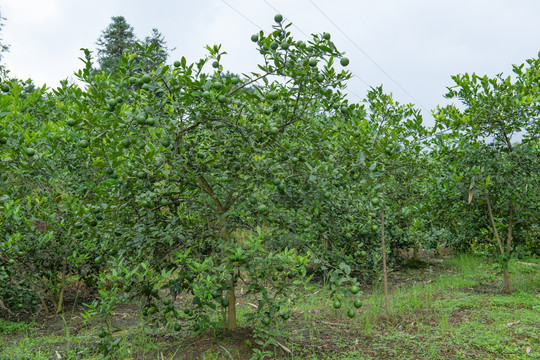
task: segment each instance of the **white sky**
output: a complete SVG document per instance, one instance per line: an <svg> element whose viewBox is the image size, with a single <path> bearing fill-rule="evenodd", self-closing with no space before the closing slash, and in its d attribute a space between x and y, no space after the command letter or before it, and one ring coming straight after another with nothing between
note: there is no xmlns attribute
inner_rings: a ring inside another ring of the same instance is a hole
<svg viewBox="0 0 540 360"><path fill-rule="evenodd" d="M57 86L60 80L70 77L83 64L77 59L83 55L79 48L95 49L96 40L114 16L122 15L134 28L138 38L143 39L155 27L163 34L170 48L177 48L170 56L170 63L184 55L190 61L196 61L205 54L204 45L220 44L228 54L222 61L225 69L238 73L255 71L260 57L249 37L261 27L266 32L271 30L275 8L287 19L307 34L329 32L335 44L351 60L348 69L360 77L351 79L348 84L351 101L360 101L368 89L364 82L372 86L383 85L387 92L392 92L397 100L404 103L411 102L422 108L426 123L431 125L429 110L448 102L443 98L447 86L452 85L451 75L464 72L493 75L500 73L511 74L511 64L519 64L530 58L537 57L540 50L540 0L458 0L448 1L426 0L331 0L311 0L329 17L372 59L403 88L405 92L372 62L307 0L155 0L151 2L147 0L0 0L0 11L6 19L2 34L5 43L12 47L3 59L12 76L24 79L31 78L39 85ZM299 39L306 39L300 30L292 27L293 35ZM229 7L225 1L252 21L257 27Z"/></svg>

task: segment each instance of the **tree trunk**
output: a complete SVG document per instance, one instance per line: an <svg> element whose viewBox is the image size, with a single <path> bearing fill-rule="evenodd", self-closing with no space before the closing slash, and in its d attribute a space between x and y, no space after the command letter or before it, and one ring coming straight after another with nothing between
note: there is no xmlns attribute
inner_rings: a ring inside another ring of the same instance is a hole
<svg viewBox="0 0 540 360"><path fill-rule="evenodd" d="M494 233L502 256L506 257L503 263L503 292L509 295L512 291L511 283L508 265L509 267L510 246L512 237L513 217L513 202L510 200L509 224L508 229L508 235L506 245L503 245L495 224L489 196L489 194L486 190L486 201L489 215Z"/></svg>
<svg viewBox="0 0 540 360"><path fill-rule="evenodd" d="M512 292L512 288L510 280L509 267L509 262L511 242L512 238L513 220L513 202L511 199L510 204L509 217L508 234L505 249L507 256L503 266L503 291L505 294L509 294Z"/></svg>
<svg viewBox="0 0 540 360"><path fill-rule="evenodd" d="M64 261L62 275L61 286L57 307L56 312L57 314L61 312L63 308L64 296L65 283L67 270L67 263L68 259L67 258L67 253L64 259Z"/></svg>
<svg viewBox="0 0 540 360"><path fill-rule="evenodd" d="M512 290L512 286L511 285L509 272L508 265L508 260L504 263L503 280L503 292L506 294L511 294Z"/></svg>
<svg viewBox="0 0 540 360"><path fill-rule="evenodd" d="M386 311L387 319L390 320L390 312L388 294L387 268L386 257L385 237L384 232L384 209L381 209L381 243L383 262L383 278L384 294Z"/></svg>
<svg viewBox="0 0 540 360"><path fill-rule="evenodd" d="M228 330L232 330L236 329L236 303L235 290L234 285L233 285L231 290L228 290L228 298L229 302L228 309L228 327L227 325Z"/></svg>

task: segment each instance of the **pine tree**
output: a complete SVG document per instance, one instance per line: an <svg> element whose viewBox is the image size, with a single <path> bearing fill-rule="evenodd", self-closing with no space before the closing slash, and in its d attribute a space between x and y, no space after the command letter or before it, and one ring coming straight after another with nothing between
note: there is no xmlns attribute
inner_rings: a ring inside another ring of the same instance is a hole
<svg viewBox="0 0 540 360"><path fill-rule="evenodd" d="M151 53L153 60L145 60L145 70L148 71L156 66L160 64L165 63L168 57L170 49L168 47L164 37L156 28L153 28L151 35L146 37L144 43L147 46L153 46L153 49Z"/></svg>
<svg viewBox="0 0 540 360"><path fill-rule="evenodd" d="M98 48L98 62L102 70L108 73L114 73L118 67L119 61L125 50L133 51L134 45L137 40L135 36L133 27L127 23L123 16L111 17L112 21L110 25L103 31L97 42Z"/></svg>
<svg viewBox="0 0 540 360"><path fill-rule="evenodd" d="M3 73L5 69L5 66L1 63L3 55L5 52L9 51L9 45L7 45L4 43L2 35L0 34L0 73ZM0 12L0 33L4 26L4 20L6 20L5 18L1 16L1 10Z"/></svg>

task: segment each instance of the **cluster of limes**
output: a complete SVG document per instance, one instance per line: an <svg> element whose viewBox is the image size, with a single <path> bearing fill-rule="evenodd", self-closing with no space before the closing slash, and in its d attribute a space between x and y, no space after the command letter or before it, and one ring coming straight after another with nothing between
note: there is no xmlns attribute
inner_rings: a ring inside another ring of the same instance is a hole
<svg viewBox="0 0 540 360"><path fill-rule="evenodd" d="M357 298L352 303L352 304L354 308L353 310L351 307L347 312L347 316L350 318L354 318L356 315L356 311L355 309L358 309L362 306L362 302L361 300ZM338 310L343 306L342 301L338 299L334 300L332 305L334 309ZM353 285L350 289L350 292L354 295L356 295L360 293L360 289L357 285Z"/></svg>

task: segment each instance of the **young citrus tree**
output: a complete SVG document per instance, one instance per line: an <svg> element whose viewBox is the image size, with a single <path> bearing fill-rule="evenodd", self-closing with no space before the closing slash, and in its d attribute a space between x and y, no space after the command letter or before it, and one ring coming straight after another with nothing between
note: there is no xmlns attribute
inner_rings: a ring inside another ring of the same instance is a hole
<svg viewBox="0 0 540 360"><path fill-rule="evenodd" d="M62 103L54 95L46 93L46 87L35 88L19 81L13 80L4 84L7 88L4 94L0 95L0 185L1 189L0 202L0 263L2 267L0 297L13 310L37 310L40 303L43 311L61 312L63 308L66 278L73 277L92 283L92 276L100 269L94 261L96 245L91 229L83 233L85 227L92 229L98 222L96 214L86 214L83 203L91 203L92 195L83 186L94 172L74 146L68 130L73 121L62 117Z"/></svg>
<svg viewBox="0 0 540 360"><path fill-rule="evenodd" d="M538 84L540 63L539 59L529 59L527 63L513 67L515 79L498 75L492 78L466 74L453 76L455 86L449 88L447 98L459 100L463 105L459 108L455 104L439 109L437 116L437 128L453 131L453 136L446 136L446 140L455 140L444 144L439 144L439 148L444 150L451 162L453 171L448 174L453 182L461 185L462 203L479 202L488 220L483 226L498 249L503 272L504 292L511 293L511 287L508 263L516 244L516 229L522 230L538 222L537 204L539 199L538 182L539 163L538 156L538 147L539 105L538 100L539 88Z"/></svg>
<svg viewBox="0 0 540 360"><path fill-rule="evenodd" d="M165 271L170 281L166 287L171 295L187 290L196 296L192 309L184 309L187 316L197 321L201 319L199 312L218 303L228 308L227 328L236 328L236 291L239 280L259 279L249 286L250 291L266 298L270 296L263 280L271 279L278 288L284 283L283 274L290 285L298 274L304 273L308 256L283 248L274 254L268 246L247 245L242 230L252 234L258 225L265 229L262 233L270 233L279 222L273 221L286 213L291 228L298 223L297 210L291 207L289 184L302 185L306 195L313 196L303 172L310 144L324 137L324 128L309 126L311 118L330 125L339 117L343 122L356 107L347 103L341 90L351 75L340 68L348 64L327 35L316 35L307 43L293 39L279 15L274 30L271 34L258 33L251 37L262 57L258 72L244 74L243 78L225 76L220 61L224 55L219 46L207 47L209 56L191 65L183 58L170 66L161 64L150 72L141 74L137 55L126 53L119 64L117 75L93 74L90 52L86 51L86 66L77 75L85 84L83 90L73 86L64 93L72 102L65 115L76 120L71 135L81 151L88 156L99 177L109 177L93 188L113 231L104 227L100 230L113 234L116 250L102 261L117 264L147 264L157 273ZM154 313L157 296L155 280L138 281L134 274L125 288L147 298L147 311ZM280 309L268 308L262 300L259 311L264 325ZM152 60L151 48L139 46L137 54ZM276 291L282 296L291 296L285 291ZM267 241L267 237L260 234L256 238ZM335 59L340 59L341 65L335 66Z"/></svg>

